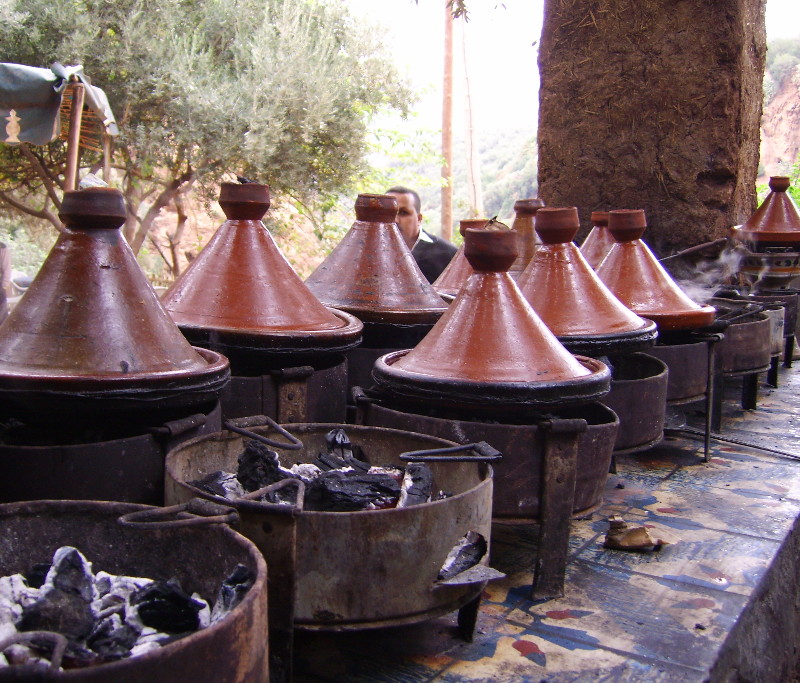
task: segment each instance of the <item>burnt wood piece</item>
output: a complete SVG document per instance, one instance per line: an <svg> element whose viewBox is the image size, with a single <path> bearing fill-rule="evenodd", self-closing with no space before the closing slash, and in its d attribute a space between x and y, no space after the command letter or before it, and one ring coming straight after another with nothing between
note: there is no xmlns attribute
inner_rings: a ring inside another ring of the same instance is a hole
<svg viewBox="0 0 800 683"><path fill-rule="evenodd" d="M200 625L198 614L203 607L203 603L193 599L184 591L175 578L168 581L156 581L149 584L132 595L130 599L131 605L136 606L138 615L143 624L164 633L178 634L196 631Z"/></svg>
<svg viewBox="0 0 800 683"><path fill-rule="evenodd" d="M353 511L366 509L368 505L386 506L390 502L392 507L400 494L400 484L391 476L384 474L372 474L354 471L344 472L337 470L332 470L321 475L309 486L305 502L305 509L319 511Z"/></svg>
<svg viewBox="0 0 800 683"><path fill-rule="evenodd" d="M574 500L578 449L578 435L587 430L587 422L581 418L569 419L554 418L540 423L543 441L542 474L542 484L540 496L540 524L538 554L535 562L532 592L532 599L548 599L564 596L564 582L568 551L571 518Z"/></svg>
<svg viewBox="0 0 800 683"><path fill-rule="evenodd" d="M286 474L281 469L277 453L258 441L250 440L245 442L245 448L238 458L237 478L247 492L255 491L286 478Z"/></svg>
<svg viewBox="0 0 800 683"><path fill-rule="evenodd" d="M429 466L423 463L409 463L406 468L402 484L400 496L397 507L407 507L425 503L430 501L433 491L433 474Z"/></svg>

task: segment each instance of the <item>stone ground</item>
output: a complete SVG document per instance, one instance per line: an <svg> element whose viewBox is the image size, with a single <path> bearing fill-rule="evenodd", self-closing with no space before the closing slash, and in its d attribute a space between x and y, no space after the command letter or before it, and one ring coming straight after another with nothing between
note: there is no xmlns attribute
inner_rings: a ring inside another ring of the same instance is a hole
<svg viewBox="0 0 800 683"><path fill-rule="evenodd" d="M536 526L496 523L493 529L491 565L507 574L507 578L489 584L483 598L474 642L468 644L456 636L455 614L416 625L349 634L299 634L295 648L295 681L399 682L626 681L700 681L721 676L711 669L720 657L754 642L742 627L731 632L737 621L759 625L758 609L768 602L762 595L777 573L764 578L770 566L779 564L780 550L794 525L800 511L800 460L747 447L713 441L710 462L703 462L701 441L677 434L645 453L618 458L617 474L609 476L603 506L588 519L576 520L572 525L565 597L556 600L533 601L529 598L536 547ZM721 435L800 455L800 380L797 369L782 369L778 389L761 386L757 410L742 411L738 403L738 380L728 381ZM621 515L628 523L646 525L652 534L672 541L659 552L631 553L602 548L609 515ZM719 680L792 680L784 673L748 678L747 673ZM782 658L797 662L797 639L791 639ZM690 424L703 425L698 413L689 416ZM797 570L791 557L788 565L797 585ZM786 541L783 554L797 551Z"/></svg>

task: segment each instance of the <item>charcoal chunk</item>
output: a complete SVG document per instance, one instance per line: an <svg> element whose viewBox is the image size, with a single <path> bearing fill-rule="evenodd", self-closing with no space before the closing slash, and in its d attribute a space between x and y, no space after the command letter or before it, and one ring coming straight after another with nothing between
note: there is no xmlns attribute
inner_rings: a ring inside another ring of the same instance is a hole
<svg viewBox="0 0 800 683"><path fill-rule="evenodd" d="M218 470L199 480L189 482L189 484L199 489L220 497L231 498L236 498L241 497L244 493L244 489L234 473Z"/></svg>
<svg viewBox="0 0 800 683"><path fill-rule="evenodd" d="M52 588L42 594L41 598L31 605L23 609L22 615L15 625L19 631L54 631L62 634L71 640L81 640L90 634L95 624L95 618L91 610L90 603L77 594L63 591L57 588Z"/></svg>
<svg viewBox="0 0 800 683"><path fill-rule="evenodd" d="M251 492L285 479L287 475L280 465L277 453L258 441L250 440L245 442L245 448L238 458L237 478L246 491Z"/></svg>
<svg viewBox="0 0 800 683"><path fill-rule="evenodd" d="M113 614L97 623L94 629L87 639L88 648L99 655L104 660L109 661L127 657L139 636L139 630L130 625L123 622L118 614Z"/></svg>
<svg viewBox="0 0 800 683"><path fill-rule="evenodd" d="M189 632L197 630L200 624L198 615L205 605L193 599L186 594L174 578L169 581L155 581L131 595L130 604L135 607L142 624L162 632L175 634Z"/></svg>
<svg viewBox="0 0 800 683"><path fill-rule="evenodd" d="M24 573L25 578L28 584L32 588L41 588L52 565L48 563L35 563L28 572Z"/></svg>
<svg viewBox="0 0 800 683"><path fill-rule="evenodd" d="M214 623L225 616L239 604L244 598L247 592L252 586L255 580L255 576L253 572L244 565L238 564L231 574L224 580L220 587L214 607L211 614L211 623Z"/></svg>
<svg viewBox="0 0 800 683"><path fill-rule="evenodd" d="M324 473L310 486L306 496L305 509L320 511L353 511L366 509L369 505L382 506L394 505L400 493L400 484L391 476L384 474L373 474L351 471L341 471L333 470Z"/></svg>
<svg viewBox="0 0 800 683"><path fill-rule="evenodd" d="M433 474L428 464L421 463L409 463L404 474L402 485L397 507L407 507L426 503L430 501L433 489Z"/></svg>
<svg viewBox="0 0 800 683"><path fill-rule="evenodd" d="M328 455L332 456L342 462L338 467L352 467L366 472L370 467L368 463L364 461L362 449L359 446L352 444L344 429L338 428L332 430L326 434L325 438L328 449Z"/></svg>
<svg viewBox="0 0 800 683"><path fill-rule="evenodd" d="M94 578L91 571L91 565L77 549L69 546L63 546L56 551L51 568L48 572L43 589L47 590L51 586L67 593L78 595L86 602L91 602L94 596Z"/></svg>
<svg viewBox="0 0 800 683"><path fill-rule="evenodd" d="M438 574L438 580L446 580L479 563L486 554L488 547L486 539L480 534L474 531L470 531L461 538L451 550Z"/></svg>

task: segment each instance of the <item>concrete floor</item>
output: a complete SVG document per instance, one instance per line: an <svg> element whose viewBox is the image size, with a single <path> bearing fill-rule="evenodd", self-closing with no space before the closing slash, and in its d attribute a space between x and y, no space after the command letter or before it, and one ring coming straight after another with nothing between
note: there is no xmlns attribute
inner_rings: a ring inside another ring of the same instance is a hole
<svg viewBox="0 0 800 683"><path fill-rule="evenodd" d="M702 442L681 436L671 437L646 453L618 458L617 474L609 476L603 506L590 517L572 523L566 592L562 599L534 602L529 599L537 532L535 525L494 524L491 565L507 574L507 578L487 585L473 643L457 638L454 614L412 626L349 634L298 634L295 650L295 681L387 682L562 681L793 681L800 632L800 569L794 564L800 553L800 461L742 446L713 442L710 463L702 460ZM757 411L742 411L737 402L739 380L727 384L721 435L800 455L800 380L797 367L781 370L779 389L761 387ZM672 542L659 552L631 553L602 548L609 515L620 515L630 524L646 525L652 533ZM702 425L701 415L689 415L690 424Z"/></svg>

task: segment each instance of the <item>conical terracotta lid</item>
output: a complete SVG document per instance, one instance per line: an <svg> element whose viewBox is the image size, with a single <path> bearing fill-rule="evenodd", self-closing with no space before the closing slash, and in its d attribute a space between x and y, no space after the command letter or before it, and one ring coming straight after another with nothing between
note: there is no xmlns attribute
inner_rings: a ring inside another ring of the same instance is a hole
<svg viewBox="0 0 800 683"><path fill-rule="evenodd" d="M404 324L433 324L446 309L446 305L419 269L395 222L397 211L397 200L391 195L359 194L355 204L356 219L349 231L329 255L306 280L307 286L324 304L347 311L363 321Z"/></svg>
<svg viewBox="0 0 800 683"><path fill-rule="evenodd" d="M739 240L763 246L800 246L800 214L796 205L787 191L790 186L790 178L783 176L772 176L769 182L770 192L752 216L743 224L732 229L733 236Z"/></svg>
<svg viewBox="0 0 800 683"><path fill-rule="evenodd" d="M622 303L640 316L654 321L660 331L687 330L702 328L713 323L716 310L711 306L697 304L685 294L661 265L641 238L646 227L644 210L615 210L610 212L609 229L616 242L596 271L598 276Z"/></svg>
<svg viewBox="0 0 800 683"><path fill-rule="evenodd" d="M580 248L581 253L592 268L596 268L611 249L615 241L608 228L609 211L593 211L591 214L591 219L593 226Z"/></svg>
<svg viewBox="0 0 800 683"><path fill-rule="evenodd" d="M482 405L538 407L563 405L591 400L606 393L609 389L610 373L605 365L593 359L573 356L557 340L526 301L507 271L517 256L517 236L515 230L467 229L465 236L465 256L475 271L448 310L423 340L413 350L390 353L378 359L373 369L373 377L379 385L391 393L441 403L478 406Z"/></svg>
<svg viewBox="0 0 800 683"><path fill-rule="evenodd" d="M305 349L339 350L355 347L359 342L363 324L351 315L326 308L311 292L283 255L261 220L270 205L269 187L256 183L222 183L219 202L227 218L201 252L162 298L163 305L190 340L199 344L212 337L216 348L228 349L247 348L267 351Z"/></svg>
<svg viewBox="0 0 800 683"><path fill-rule="evenodd" d="M119 191L105 187L66 192L59 216L66 226L22 299L0 329L0 394L4 400L35 395L45 396L52 401L64 400L62 407L67 409L70 397L77 400L99 399L99 410L113 410L116 400L128 405L171 401L187 405L208 399L208 392L219 391L229 379L228 360L220 354L191 346L162 307L120 231L126 216L123 196Z"/></svg>
<svg viewBox="0 0 800 683"><path fill-rule="evenodd" d="M518 233L518 254L517 258L508 271L515 280L523 272L530 262L539 243L535 230L534 224L537 211L546 205L541 198L528 198L515 201L514 207L515 217L511 227Z"/></svg>
<svg viewBox="0 0 800 683"><path fill-rule="evenodd" d="M433 284L434 289L441 295L455 297L474 271L464 256L464 247L463 242L457 252ZM463 238L466 228L482 229L489 221L485 218L460 220L459 231Z"/></svg>
<svg viewBox="0 0 800 683"><path fill-rule="evenodd" d="M564 208L541 208L536 217L536 231L542 241L531 262L517 282L519 289L550 330L571 352L599 355L633 351L654 344L656 337L656 325L652 321L641 318L623 305L600 280L572 241L580 226L577 207Z"/></svg>

